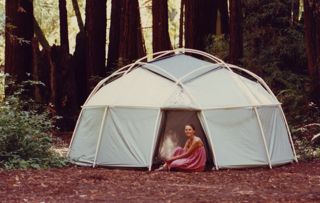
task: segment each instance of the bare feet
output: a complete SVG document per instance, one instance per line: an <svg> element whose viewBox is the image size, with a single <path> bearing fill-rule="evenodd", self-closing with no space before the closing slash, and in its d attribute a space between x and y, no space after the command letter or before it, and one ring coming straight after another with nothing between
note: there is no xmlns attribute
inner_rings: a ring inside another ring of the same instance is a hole
<svg viewBox="0 0 320 203"><path fill-rule="evenodd" d="M161 166L157 169L154 170L156 171L168 171L168 167L167 164L163 164L165 165Z"/></svg>

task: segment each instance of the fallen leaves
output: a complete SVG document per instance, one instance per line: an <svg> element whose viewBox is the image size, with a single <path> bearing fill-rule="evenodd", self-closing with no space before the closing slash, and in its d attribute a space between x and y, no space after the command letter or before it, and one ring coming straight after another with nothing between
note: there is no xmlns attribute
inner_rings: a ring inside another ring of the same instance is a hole
<svg viewBox="0 0 320 203"><path fill-rule="evenodd" d="M309 162L289 165L276 168L272 170L262 168L235 170L223 170L198 173L166 172L152 172L133 170L125 170L101 168L69 167L61 169L39 170L26 170L0 171L0 202L78 202L97 201L120 202L150 202L154 201L167 202L204 202L221 201L232 202L236 201L243 202L280 201L307 202L320 200L320 161Z"/></svg>

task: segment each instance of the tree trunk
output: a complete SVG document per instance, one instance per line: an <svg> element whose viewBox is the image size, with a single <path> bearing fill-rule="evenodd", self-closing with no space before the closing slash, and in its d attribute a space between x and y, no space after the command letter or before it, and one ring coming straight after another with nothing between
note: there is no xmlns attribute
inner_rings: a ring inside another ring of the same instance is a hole
<svg viewBox="0 0 320 203"><path fill-rule="evenodd" d="M229 59L230 63L237 64L241 63L240 62L240 58L242 57L243 46L242 31L242 11L241 0L230 0L230 41L229 46L230 44L229 53Z"/></svg>
<svg viewBox="0 0 320 203"><path fill-rule="evenodd" d="M152 44L153 42L153 52L155 52L172 49L172 48L169 35L168 18L168 4L167 0L153 0L152 3L152 11L153 27L153 31L152 35L153 39Z"/></svg>
<svg viewBox="0 0 320 203"><path fill-rule="evenodd" d="M79 8L78 1L76 0L72 0L72 4L74 9L77 20L77 21L79 28L80 32L84 31L84 26L83 21L81 15L80 9Z"/></svg>
<svg viewBox="0 0 320 203"><path fill-rule="evenodd" d="M228 8L228 4L227 0L218 0L218 5L220 13L221 25L221 30L222 34L227 34L225 35L229 34L229 21Z"/></svg>
<svg viewBox="0 0 320 203"><path fill-rule="evenodd" d="M85 30L86 38L85 40L86 44L85 48L86 52L86 73L87 81L89 81L89 87L87 87L87 94L92 89L96 82L92 80L92 77L98 76L102 77L105 76L105 58L106 36L106 0L86 0L86 17Z"/></svg>
<svg viewBox="0 0 320 203"><path fill-rule="evenodd" d="M298 23L299 20L300 0L292 0L292 23L296 23L294 24Z"/></svg>
<svg viewBox="0 0 320 203"><path fill-rule="evenodd" d="M39 44L39 43L36 37L34 37L32 41L32 45L33 51L32 56L33 54L33 63L32 76L32 80L37 81L41 81L40 78L39 63L38 56L40 55ZM34 89L34 98L36 102L42 102L42 96L41 94L39 85L35 85L33 91Z"/></svg>
<svg viewBox="0 0 320 203"><path fill-rule="evenodd" d="M216 0L207 0L199 1L189 0L185 0L185 47L190 48L202 50L206 50L206 42L208 38L215 33L216 22L217 8Z"/></svg>
<svg viewBox="0 0 320 203"><path fill-rule="evenodd" d="M139 6L138 0L122 0L121 10L120 27L120 31L119 36L121 40L119 47L119 67L124 65L133 62L133 61L146 55L146 51L143 37L142 33L140 17Z"/></svg>
<svg viewBox="0 0 320 203"><path fill-rule="evenodd" d="M184 19L185 13L184 15L185 9L185 5L184 1L186 0L181 0L180 9L180 18L179 22L180 20L179 25L179 46L180 48L183 47L184 43L183 45L184 37Z"/></svg>
<svg viewBox="0 0 320 203"><path fill-rule="evenodd" d="M109 35L108 55L107 62L107 75L110 75L113 71L117 69L118 60L119 56L119 51L120 40L119 36L120 30L120 22L121 12L122 0L112 0L111 9L111 19Z"/></svg>
<svg viewBox="0 0 320 203"><path fill-rule="evenodd" d="M68 26L67 15L66 0L59 0L59 5L60 29L60 33L61 47L67 52L65 53L69 53L69 48L68 31Z"/></svg>
<svg viewBox="0 0 320 203"><path fill-rule="evenodd" d="M312 93L313 98L319 101L320 99L320 42L320 16L319 12L320 8L320 3L315 0L304 0L304 18L305 44L307 56L308 64L308 74L311 79L313 88Z"/></svg>
<svg viewBox="0 0 320 203"><path fill-rule="evenodd" d="M5 3L6 10L5 43L5 72L13 76L16 76L18 81L21 81L27 79L27 72L31 74L32 68L32 39L34 34L33 21L33 5L32 1L28 0L6 0Z"/></svg>
<svg viewBox="0 0 320 203"><path fill-rule="evenodd" d="M316 39L315 20L313 16L313 11L309 4L309 0L304 0L304 25L305 35L304 40L305 38L305 44L308 62L308 72L309 76L313 78L314 77L316 76L317 68L316 70L317 57L315 39Z"/></svg>

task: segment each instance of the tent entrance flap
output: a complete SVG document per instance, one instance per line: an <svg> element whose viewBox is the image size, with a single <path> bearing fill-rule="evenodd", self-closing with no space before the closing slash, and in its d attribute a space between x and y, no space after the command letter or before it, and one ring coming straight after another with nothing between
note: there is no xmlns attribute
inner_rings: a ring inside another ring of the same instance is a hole
<svg viewBox="0 0 320 203"><path fill-rule="evenodd" d="M175 148L181 146L179 147L184 147L185 142L187 141L187 137L185 136L184 129L186 124L193 124L196 129L196 135L201 138L205 146L207 158L206 167L207 169L211 169L214 163L213 162L212 152L206 135L200 122L196 111L192 111L188 110L163 110L161 123L155 149L153 160L153 168L155 168L162 164L164 160L168 159L172 155Z"/></svg>

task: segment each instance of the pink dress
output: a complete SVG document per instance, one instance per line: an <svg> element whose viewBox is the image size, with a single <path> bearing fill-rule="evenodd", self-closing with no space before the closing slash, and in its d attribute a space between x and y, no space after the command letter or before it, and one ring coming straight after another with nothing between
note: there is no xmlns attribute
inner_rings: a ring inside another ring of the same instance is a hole
<svg viewBox="0 0 320 203"><path fill-rule="evenodd" d="M192 172L197 172L204 171L205 167L206 159L206 152L204 146L203 146L195 150L189 157L178 159L170 163L169 168L171 170L180 170ZM183 148L179 147L177 147L174 152L172 156L176 156L184 153L185 151Z"/></svg>

